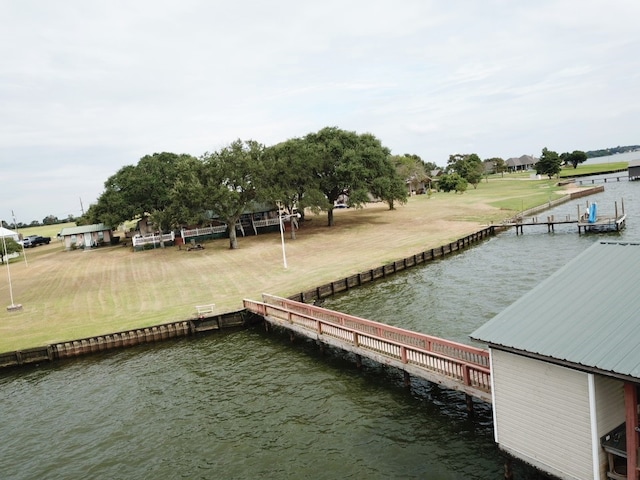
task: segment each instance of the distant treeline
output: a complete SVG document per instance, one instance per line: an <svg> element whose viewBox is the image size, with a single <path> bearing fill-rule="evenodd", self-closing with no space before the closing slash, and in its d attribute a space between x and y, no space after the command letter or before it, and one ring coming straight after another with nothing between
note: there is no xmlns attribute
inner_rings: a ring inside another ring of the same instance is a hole
<svg viewBox="0 0 640 480"><path fill-rule="evenodd" d="M606 156L633 151L640 150L640 145L633 145L631 146L619 146L611 148L597 150L591 151L587 151L586 154L588 158L592 158Z"/></svg>

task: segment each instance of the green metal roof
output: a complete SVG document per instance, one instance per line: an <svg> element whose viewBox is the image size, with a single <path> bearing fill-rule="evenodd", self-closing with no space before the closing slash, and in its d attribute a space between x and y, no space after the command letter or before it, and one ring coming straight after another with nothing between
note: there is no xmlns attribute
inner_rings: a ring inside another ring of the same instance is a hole
<svg viewBox="0 0 640 480"><path fill-rule="evenodd" d="M503 347L546 357L592 369L640 378L640 243L629 243L600 241L595 243L544 281L471 334L472 338L486 342L496 348Z"/></svg>
<svg viewBox="0 0 640 480"><path fill-rule="evenodd" d="M60 236L76 235L81 234L102 231L108 231L112 229L108 227L101 223L101 224L86 225L82 226L70 227L63 228L60 233Z"/></svg>

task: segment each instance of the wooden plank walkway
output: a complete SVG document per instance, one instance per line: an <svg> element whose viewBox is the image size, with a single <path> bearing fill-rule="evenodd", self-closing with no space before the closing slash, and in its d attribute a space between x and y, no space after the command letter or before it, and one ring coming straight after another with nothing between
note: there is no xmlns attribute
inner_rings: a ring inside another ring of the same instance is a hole
<svg viewBox="0 0 640 480"><path fill-rule="evenodd" d="M375 361L379 363L393 366L405 372L405 376L412 375L466 394L468 403L471 396L489 403L492 399L489 354L486 350L356 317L316 306L270 295L263 293L263 303L244 299L245 309L264 318L269 324L276 325L312 339Z"/></svg>

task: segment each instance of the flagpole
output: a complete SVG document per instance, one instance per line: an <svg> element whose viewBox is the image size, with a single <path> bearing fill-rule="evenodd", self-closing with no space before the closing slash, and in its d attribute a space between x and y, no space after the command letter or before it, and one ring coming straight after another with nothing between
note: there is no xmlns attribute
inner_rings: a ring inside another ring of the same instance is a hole
<svg viewBox="0 0 640 480"><path fill-rule="evenodd" d="M8 311L15 311L23 309L21 304L16 305L14 302L12 287L10 271L9 264L10 262L8 256L6 244L6 240L4 236L2 236L3 248L3 254L6 261L9 285L10 296L11 300L11 305L6 307ZM0 225L2 225L2 222L0 222Z"/></svg>
<svg viewBox="0 0 640 480"><path fill-rule="evenodd" d="M25 266L28 266L27 258L26 253L23 242L20 242L20 243L22 247L22 251L25 263ZM14 229L16 233L17 235L18 233L17 224L14 212L12 209L12 216L14 224Z"/></svg>

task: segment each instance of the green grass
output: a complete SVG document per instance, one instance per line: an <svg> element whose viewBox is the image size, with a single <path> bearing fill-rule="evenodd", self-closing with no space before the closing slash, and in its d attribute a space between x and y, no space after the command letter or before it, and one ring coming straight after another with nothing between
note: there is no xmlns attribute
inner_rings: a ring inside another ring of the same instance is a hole
<svg viewBox="0 0 640 480"><path fill-rule="evenodd" d="M55 240L58 234L63 228L76 226L75 222L68 222L66 223L31 227L19 228L17 231L25 237L31 235L49 236L53 240Z"/></svg>
<svg viewBox="0 0 640 480"><path fill-rule="evenodd" d="M628 162L612 162L614 163L592 164L584 164L578 165L575 169L571 166L563 168L559 175L561 178L570 177L578 175L592 175L611 172L624 170L628 168Z"/></svg>
<svg viewBox="0 0 640 480"><path fill-rule="evenodd" d="M562 197L566 189L558 185L558 180L545 178L539 180L531 179L532 172L488 176L488 180L479 184L477 190L481 191L486 202L490 205L502 211L512 211L517 213ZM468 192L472 193L472 186Z"/></svg>

